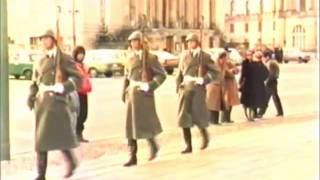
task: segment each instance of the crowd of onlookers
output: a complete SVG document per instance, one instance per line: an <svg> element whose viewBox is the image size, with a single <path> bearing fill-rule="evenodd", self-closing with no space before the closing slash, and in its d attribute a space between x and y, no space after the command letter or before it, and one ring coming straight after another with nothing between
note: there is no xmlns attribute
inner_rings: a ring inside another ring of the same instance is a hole
<svg viewBox="0 0 320 180"><path fill-rule="evenodd" d="M277 110L277 116L283 116L283 108L279 97L277 88L279 75L280 71L278 63L282 63L283 56L283 52L281 48L276 48L272 50L266 47L263 51L259 49L246 51L244 59L241 66L241 71L228 60L228 48L225 48L225 52L221 53L216 61L222 77L219 82L213 82L207 85L207 100L208 108L211 112L211 122L217 125L221 122L226 123L232 123L231 114L232 107L241 104L243 106L245 115L248 121L253 121L262 118L266 112L271 97L272 97ZM236 82L235 75L240 74L239 83ZM222 111L221 120L219 122L219 112ZM241 94L239 98L239 93Z"/></svg>

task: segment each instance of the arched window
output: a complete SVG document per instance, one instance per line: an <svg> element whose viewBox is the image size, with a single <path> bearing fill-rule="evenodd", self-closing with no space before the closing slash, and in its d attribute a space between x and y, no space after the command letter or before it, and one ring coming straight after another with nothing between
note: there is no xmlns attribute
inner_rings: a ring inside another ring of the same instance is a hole
<svg viewBox="0 0 320 180"><path fill-rule="evenodd" d="M292 44L293 48L302 49L304 49L305 45L305 28L301 25L297 25L293 28L292 39L293 37L292 42Z"/></svg>

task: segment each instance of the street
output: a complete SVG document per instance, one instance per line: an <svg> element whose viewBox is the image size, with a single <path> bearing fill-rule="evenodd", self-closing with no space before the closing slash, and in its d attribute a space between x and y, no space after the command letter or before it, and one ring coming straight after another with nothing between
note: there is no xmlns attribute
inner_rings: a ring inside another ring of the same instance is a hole
<svg viewBox="0 0 320 180"><path fill-rule="evenodd" d="M125 117L125 107L121 100L122 80L121 76L113 78L107 78L93 79L93 91L89 96L89 114L88 119L85 125L85 137L92 141L101 139L105 139L115 137L124 137ZM318 65L315 61L307 64L298 64L294 63L281 65L281 70L279 82L279 94L283 104L285 116L287 115L307 113L318 113L318 102L319 96L318 85L319 81L318 72ZM34 126L34 118L33 113L26 107L26 101L29 91L29 87L30 81L18 80L10 80L10 126L11 150L12 154L28 152L33 150ZM156 91L156 101L158 114L163 126L164 132L177 131L177 126L176 116L177 110L177 96L175 92L175 81L174 76L168 76L166 82ZM246 120L241 106L236 106L232 113L232 119L236 122L241 122ZM266 118L275 116L276 112L271 99Z"/></svg>
<svg viewBox="0 0 320 180"><path fill-rule="evenodd" d="M184 144L175 119L177 108L177 97L175 93L174 76L169 76L163 86L157 91L156 100L158 111L164 130L158 139L161 149L158 158L152 162L147 161L149 150L146 141L139 141L138 166L131 168L123 168L122 164L128 159L128 152L124 135L125 117L125 108L120 100L122 81L121 77L109 79L93 79L94 90L90 96L90 106L89 118L86 124L85 136L92 142L83 145L75 151L80 161L80 165L72 179L76 180L141 179L190 179L194 178L201 179L247 179L280 180L284 179L309 180L319 179L319 114L318 106L319 91L318 63L314 62L307 64L281 64L281 73L279 81L279 92L284 107L285 117L275 117L276 112L271 100L267 114L263 119L253 123L246 122L241 105L235 107L231 118L237 123L220 126L211 126L209 130L211 137L210 147L204 151L199 150L201 140L198 130L194 127L194 153L187 155L179 155ZM35 175L33 146L34 124L33 113L26 108L25 102L28 92L28 81L22 81L10 80L11 141L12 159L10 163L1 162L2 176L9 180L14 180L23 178L32 179ZM61 161L61 154L57 152L52 152L49 159L48 176L49 180L61 179L64 165Z"/></svg>

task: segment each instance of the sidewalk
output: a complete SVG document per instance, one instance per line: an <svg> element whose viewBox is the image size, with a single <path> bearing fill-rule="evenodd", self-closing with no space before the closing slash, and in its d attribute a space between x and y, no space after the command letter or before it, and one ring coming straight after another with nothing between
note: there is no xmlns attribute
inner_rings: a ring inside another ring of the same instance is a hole
<svg viewBox="0 0 320 180"><path fill-rule="evenodd" d="M166 132L159 136L160 152L158 158L152 162L147 161L148 152L147 143L143 141L139 141L139 161L137 167L129 168L123 168L122 164L127 160L128 156L125 138L115 138L97 141L82 145L77 150L77 155L81 160L81 164L74 175L71 179L79 180L96 179L100 180L111 179L188 179L196 178L201 179L295 179L315 179L319 171L319 164L316 163L318 153L317 144L319 143L318 134L319 122L315 113L288 116L284 118L275 118L262 120L252 123L247 122L221 126L210 126L211 139L211 143L208 150L202 151L198 150L201 142L197 128L193 129L194 139L193 137L194 153L190 155L180 155L180 151L183 147L183 141L179 130L172 132ZM28 153L23 155L15 156L11 162L1 164L1 177L7 180L14 179L32 179L34 176L34 153ZM56 180L61 178L63 168L63 164L55 159L60 159L60 153L51 153L49 162L48 173L48 179Z"/></svg>

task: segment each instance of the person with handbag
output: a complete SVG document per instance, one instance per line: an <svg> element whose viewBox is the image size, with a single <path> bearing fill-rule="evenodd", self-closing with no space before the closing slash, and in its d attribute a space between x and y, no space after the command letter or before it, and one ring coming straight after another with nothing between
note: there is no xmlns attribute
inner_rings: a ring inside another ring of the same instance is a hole
<svg viewBox="0 0 320 180"><path fill-rule="evenodd" d="M223 123L234 123L231 119L231 111L233 106L240 104L240 100L238 94L238 89L237 84L235 79L235 75L239 71L236 66L229 61L227 56L227 52L223 52L219 54L217 61L217 65L220 73L220 81L219 81L213 85L211 83L207 86L208 92L207 99L208 108L211 112L212 119L211 122L216 125L219 124L219 115L220 115L219 111L223 111L221 121Z"/></svg>
<svg viewBox="0 0 320 180"><path fill-rule="evenodd" d="M125 66L125 74L123 91L122 96L122 100L126 105L126 136L128 140L128 144L130 151L130 158L128 162L124 164L125 167L137 165L137 152L138 150L137 139L147 139L151 150L149 161L153 160L156 156L159 150L159 148L154 137L162 132L162 128L156 112L154 92L166 79L166 74L163 68L159 62L157 56L149 52L147 45L140 31L135 31L128 38L130 44L131 54L129 56Z"/></svg>
<svg viewBox="0 0 320 180"><path fill-rule="evenodd" d="M35 62L34 67L34 71L32 84L30 87L30 94L28 98L28 105L31 110L34 109L36 121L35 136L35 149L37 154L36 158L37 164L37 175L36 180L45 180L48 157L48 151L61 150L67 162L67 168L64 177L67 178L71 176L77 166L77 161L71 149L76 147L79 145L72 128L72 119L74 116L71 108L71 104L69 94L73 92L81 87L81 77L79 72L76 67L74 62L70 56L62 52L58 46L54 34L52 30L48 30L41 38L45 49L46 56L39 61Z"/></svg>
<svg viewBox="0 0 320 180"><path fill-rule="evenodd" d="M181 152L183 154L192 153L192 145L191 128L195 125L199 128L202 138L202 144L201 149L203 150L207 148L209 144L209 135L207 129L209 122L210 115L207 107L206 100L206 85L212 81L219 79L219 72L213 61L211 59L210 55L200 49L200 42L198 37L195 33L191 33L187 36L186 40L188 44L188 50L181 53L177 76L176 78L177 92L179 96L178 121L179 125L183 131L183 136L186 144L186 148Z"/></svg>
<svg viewBox="0 0 320 180"><path fill-rule="evenodd" d="M80 108L79 117L78 115L76 126L76 134L79 142L83 142L85 143L89 142L88 140L83 137L84 125L87 119L88 113L88 95L92 90L92 86L88 72L88 71L83 62L85 57L85 48L81 46L79 46L74 49L73 54L73 58L76 63L76 67L77 67L81 75L82 79L82 86L80 90L78 92Z"/></svg>

